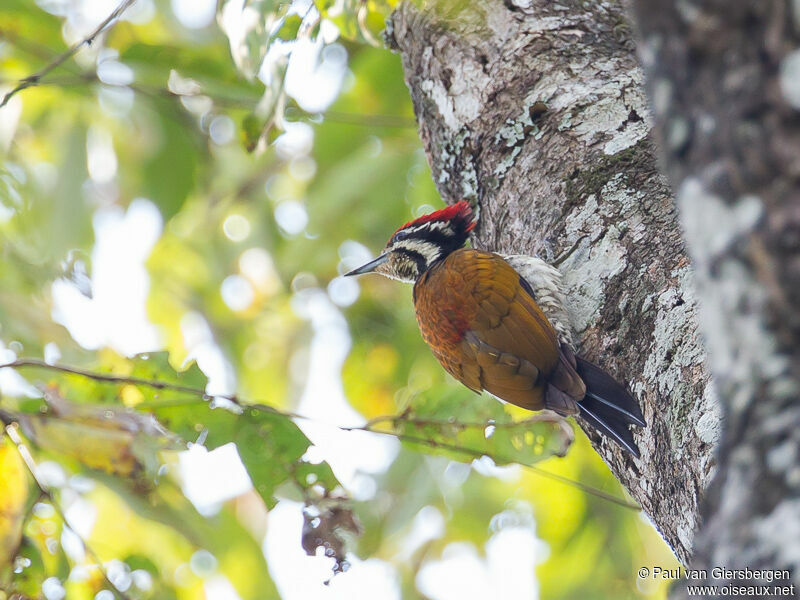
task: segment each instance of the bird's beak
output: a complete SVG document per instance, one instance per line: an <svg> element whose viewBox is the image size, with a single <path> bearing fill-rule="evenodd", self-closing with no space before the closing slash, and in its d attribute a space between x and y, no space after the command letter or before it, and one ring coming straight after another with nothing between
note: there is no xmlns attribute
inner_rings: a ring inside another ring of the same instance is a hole
<svg viewBox="0 0 800 600"><path fill-rule="evenodd" d="M345 274L345 276L349 276L358 275L371 272L375 270L378 266L386 262L389 258L389 252L386 252L375 259L358 268L355 269Z"/></svg>

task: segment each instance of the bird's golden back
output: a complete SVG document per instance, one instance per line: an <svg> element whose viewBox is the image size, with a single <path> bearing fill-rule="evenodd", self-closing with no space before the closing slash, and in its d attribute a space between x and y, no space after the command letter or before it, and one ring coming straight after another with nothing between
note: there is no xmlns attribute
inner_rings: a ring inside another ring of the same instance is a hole
<svg viewBox="0 0 800 600"><path fill-rule="evenodd" d="M521 284L519 274L497 254L472 249L459 249L421 276L414 287L415 308L421 333L437 358L450 374L475 391L484 389L509 402L533 410L543 409L545 384L559 363L559 344L554 330L534 300Z"/></svg>

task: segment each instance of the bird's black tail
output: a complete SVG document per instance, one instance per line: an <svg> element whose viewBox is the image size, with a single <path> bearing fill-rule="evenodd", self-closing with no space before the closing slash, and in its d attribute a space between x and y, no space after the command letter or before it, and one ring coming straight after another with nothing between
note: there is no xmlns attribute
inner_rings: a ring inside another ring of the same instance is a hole
<svg viewBox="0 0 800 600"><path fill-rule="evenodd" d="M638 458L640 454L628 425L636 425L645 427L646 423L637 402L627 390L601 369L592 363L577 357L577 372L586 385L586 396L578 403L581 417L599 431L610 438L623 448Z"/></svg>

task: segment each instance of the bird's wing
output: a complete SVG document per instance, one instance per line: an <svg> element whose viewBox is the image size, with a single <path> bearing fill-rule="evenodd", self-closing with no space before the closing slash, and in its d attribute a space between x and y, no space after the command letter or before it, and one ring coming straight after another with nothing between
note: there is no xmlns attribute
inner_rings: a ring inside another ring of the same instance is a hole
<svg viewBox="0 0 800 600"><path fill-rule="evenodd" d="M555 331L533 299L520 283L520 275L498 255L471 249L463 249L453 253L423 276L415 287L415 302L422 335L444 367L455 377L474 390L484 389L508 402L533 410L549 407L565 414L573 414L578 411L574 401L583 397L580 380L575 374L576 382L562 374L566 361L560 349ZM554 383L558 389L547 391Z"/></svg>

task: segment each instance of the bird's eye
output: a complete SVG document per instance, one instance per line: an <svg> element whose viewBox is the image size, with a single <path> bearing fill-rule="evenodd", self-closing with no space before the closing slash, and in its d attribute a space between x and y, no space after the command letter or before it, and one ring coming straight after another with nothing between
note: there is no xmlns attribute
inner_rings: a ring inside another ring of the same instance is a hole
<svg viewBox="0 0 800 600"><path fill-rule="evenodd" d="M408 238L411 232L407 231L400 231L395 234L394 238L394 242L401 241Z"/></svg>

